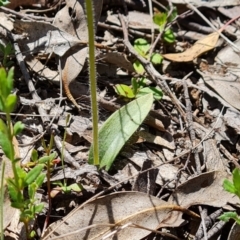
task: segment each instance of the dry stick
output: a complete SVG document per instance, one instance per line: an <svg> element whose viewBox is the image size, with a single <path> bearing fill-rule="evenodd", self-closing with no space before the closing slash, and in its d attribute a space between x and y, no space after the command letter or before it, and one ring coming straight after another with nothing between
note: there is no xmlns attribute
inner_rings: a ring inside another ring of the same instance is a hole
<svg viewBox="0 0 240 240"><path fill-rule="evenodd" d="M221 221L220 221L214 225L213 228L208 231L207 239L209 239L215 235L219 232L220 232L223 227L227 224L227 222ZM204 240L203 238L200 240Z"/></svg>
<svg viewBox="0 0 240 240"><path fill-rule="evenodd" d="M195 146L196 144L196 139L195 132L193 126L192 108L192 103L191 103L188 91L188 86L187 88L186 80L192 73L192 72L190 73L181 80L183 81L183 85L185 98L186 106L186 119L188 127L188 129L191 141L192 141L192 146ZM200 174L201 172L201 167L200 160L199 156L198 151L196 148L193 152L194 153L194 157L196 166L196 170L197 174Z"/></svg>
<svg viewBox="0 0 240 240"><path fill-rule="evenodd" d="M204 218L205 225L208 230L213 224L219 216L223 214L223 210L221 209L220 209L216 211L210 215ZM195 235L195 236L194 240L198 240L202 239L203 235L204 237L203 227L201 223L200 225Z"/></svg>
<svg viewBox="0 0 240 240"><path fill-rule="evenodd" d="M12 34L12 39L14 40L14 44L13 45L15 50L16 56L17 61L19 65L24 78L30 92L33 99L37 102L38 102L42 101L40 97L38 95L35 88L30 76L28 72L21 52L19 46L17 42L15 42L15 35ZM41 105L37 105L38 111L41 116L42 121L45 127L46 126L50 123L50 120L46 112L42 107Z"/></svg>
<svg viewBox="0 0 240 240"><path fill-rule="evenodd" d="M205 207L203 210L201 206L198 207L198 208L200 212L200 215L202 220L201 225L203 230L204 236L204 240L208 240L207 233L206 225L205 223L205 219L207 215L207 210Z"/></svg>
<svg viewBox="0 0 240 240"><path fill-rule="evenodd" d="M172 93L163 77L161 76L159 72L158 73L154 67L153 67L152 63L148 61L138 54L133 47L129 41L128 36L128 34L125 22L123 17L120 13L119 16L122 26L124 37L124 43L133 56L137 58L144 67L146 71L149 75L154 83L160 87L164 93L170 97L173 103L176 107L183 119L185 120L186 117L184 112L177 99L175 95Z"/></svg>

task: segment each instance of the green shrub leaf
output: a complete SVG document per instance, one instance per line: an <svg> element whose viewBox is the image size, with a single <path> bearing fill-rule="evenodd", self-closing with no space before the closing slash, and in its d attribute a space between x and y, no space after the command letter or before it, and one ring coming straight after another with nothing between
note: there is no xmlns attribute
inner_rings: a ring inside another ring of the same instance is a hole
<svg viewBox="0 0 240 240"><path fill-rule="evenodd" d="M114 87L115 92L119 95L125 97L130 98L134 98L135 96L132 89L128 86L124 84L116 84Z"/></svg>
<svg viewBox="0 0 240 240"><path fill-rule="evenodd" d="M151 108L153 101L153 94L148 94L144 96L132 101L111 115L105 122L100 129L99 134L99 150L100 168L106 167L106 170L109 170L113 162L121 149L128 140L137 129L144 120ZM93 164L93 149L91 145L89 156L89 163Z"/></svg>
<svg viewBox="0 0 240 240"><path fill-rule="evenodd" d="M152 54L151 58L151 62L156 65L161 64L163 60L163 58L160 54L156 53Z"/></svg>
<svg viewBox="0 0 240 240"><path fill-rule="evenodd" d="M150 49L150 45L147 40L146 40L142 38L138 38L140 39L136 39L134 42L134 48L142 57L146 57L146 54L149 49Z"/></svg>
<svg viewBox="0 0 240 240"><path fill-rule="evenodd" d="M169 43L173 43L175 40L175 36L172 30L171 29L167 29L164 33L163 35L163 39L167 42Z"/></svg>
<svg viewBox="0 0 240 240"><path fill-rule="evenodd" d="M20 121L19 121L15 123L13 129L13 133L15 136L19 134L23 131L24 127L24 124Z"/></svg>
<svg viewBox="0 0 240 240"><path fill-rule="evenodd" d="M42 170L44 167L44 165L42 164L38 164L38 165L33 168L33 169L28 172L26 177L25 178L25 183L28 185L34 182L40 174Z"/></svg>
<svg viewBox="0 0 240 240"><path fill-rule="evenodd" d="M223 187L225 191L235 194L236 193L236 189L232 182L228 181L230 180L225 179L223 183Z"/></svg>
<svg viewBox="0 0 240 240"><path fill-rule="evenodd" d="M145 70L141 63L137 60L133 63L133 66L135 70L138 74L142 74L146 71Z"/></svg>

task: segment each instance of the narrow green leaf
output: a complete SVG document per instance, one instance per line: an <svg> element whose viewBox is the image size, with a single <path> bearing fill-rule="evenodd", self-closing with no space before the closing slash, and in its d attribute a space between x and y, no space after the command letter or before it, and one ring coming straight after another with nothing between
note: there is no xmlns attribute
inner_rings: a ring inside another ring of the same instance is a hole
<svg viewBox="0 0 240 240"><path fill-rule="evenodd" d="M45 178L46 174L44 173L43 173L39 175L36 180L36 183L39 189L41 187Z"/></svg>
<svg viewBox="0 0 240 240"><path fill-rule="evenodd" d="M100 151L99 155L100 163L100 168L106 167L106 170L109 170L113 162L121 149L128 140L137 129L144 120L151 108L153 101L153 94L148 94L131 102L120 109L111 115L101 127L99 133L99 147ZM91 145L89 156L89 163L93 163L93 150Z"/></svg>
<svg viewBox="0 0 240 240"><path fill-rule="evenodd" d="M0 130L0 146L1 146L4 153L10 160L13 160L14 158L14 151L12 143L7 134ZM0 121L0 126L1 124L1 119Z"/></svg>
<svg viewBox="0 0 240 240"><path fill-rule="evenodd" d="M133 94L136 95L138 88L138 84L137 79L133 77L131 80Z"/></svg>
<svg viewBox="0 0 240 240"><path fill-rule="evenodd" d="M38 165L33 168L33 169L28 172L26 177L25 179L25 183L28 185L34 182L40 174L42 170L44 167L44 165L42 164L38 164Z"/></svg>
<svg viewBox="0 0 240 240"><path fill-rule="evenodd" d="M119 95L127 98L134 98L135 96L132 89L128 86L124 84L116 84L114 87L115 92Z"/></svg>
<svg viewBox="0 0 240 240"><path fill-rule="evenodd" d="M237 197L240 197L240 169L236 168L234 169L232 175L233 173L233 184L237 192L235 193L239 196Z"/></svg>
<svg viewBox="0 0 240 240"><path fill-rule="evenodd" d="M7 113L10 113L14 111L17 101L17 96L15 94L12 94L8 95L7 99L6 97L5 107L4 111Z"/></svg>
<svg viewBox="0 0 240 240"><path fill-rule="evenodd" d="M33 149L31 155L31 161L36 162L38 159L38 151L35 149Z"/></svg>
<svg viewBox="0 0 240 240"><path fill-rule="evenodd" d="M20 121L19 121L15 123L13 129L13 133L15 136L19 134L23 131L24 127L24 124Z"/></svg>

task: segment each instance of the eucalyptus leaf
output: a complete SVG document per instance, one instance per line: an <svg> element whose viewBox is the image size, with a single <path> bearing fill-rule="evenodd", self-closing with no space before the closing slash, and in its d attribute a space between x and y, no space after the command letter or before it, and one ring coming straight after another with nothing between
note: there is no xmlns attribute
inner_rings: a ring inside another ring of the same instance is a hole
<svg viewBox="0 0 240 240"><path fill-rule="evenodd" d="M99 131L99 152L100 168L104 167L109 170L113 162L121 149L128 140L137 129L144 120L149 112L151 108L153 101L153 94L148 94L144 96L132 101L118 110L109 117L102 126ZM89 163L93 164L93 147L91 146L89 154Z"/></svg>

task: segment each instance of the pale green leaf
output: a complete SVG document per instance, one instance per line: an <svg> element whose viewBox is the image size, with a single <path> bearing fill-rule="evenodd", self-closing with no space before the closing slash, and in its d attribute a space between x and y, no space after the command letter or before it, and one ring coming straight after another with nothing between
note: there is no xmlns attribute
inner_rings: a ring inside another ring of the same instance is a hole
<svg viewBox="0 0 240 240"><path fill-rule="evenodd" d="M153 94L148 94L144 96L132 101L111 115L102 126L99 131L99 152L100 168L104 167L109 170L113 162L123 146L137 129L144 120L149 112L151 108L153 101ZM89 156L89 163L93 164L93 149L91 145Z"/></svg>

